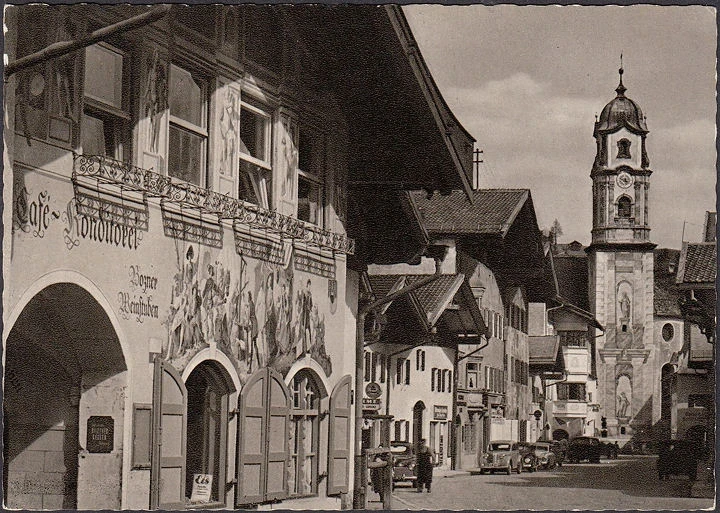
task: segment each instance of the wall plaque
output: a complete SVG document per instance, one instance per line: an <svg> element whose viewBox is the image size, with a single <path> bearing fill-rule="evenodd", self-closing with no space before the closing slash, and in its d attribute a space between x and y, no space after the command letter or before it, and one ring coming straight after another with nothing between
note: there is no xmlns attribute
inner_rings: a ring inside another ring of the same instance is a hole
<svg viewBox="0 0 720 513"><path fill-rule="evenodd" d="M87 421L87 441L86 448L89 453L109 453L113 450L114 444L114 419L110 416L90 416Z"/></svg>

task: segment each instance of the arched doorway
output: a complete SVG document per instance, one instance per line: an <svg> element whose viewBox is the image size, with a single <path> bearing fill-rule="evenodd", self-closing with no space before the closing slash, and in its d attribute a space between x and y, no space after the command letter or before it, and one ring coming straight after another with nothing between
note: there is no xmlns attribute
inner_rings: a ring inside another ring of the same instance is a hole
<svg viewBox="0 0 720 513"><path fill-rule="evenodd" d="M11 508L34 509L120 509L122 449L127 370L122 349L110 319L92 295L80 286L70 283L57 283L44 288L28 302L10 331L6 344L4 406L4 470L7 481L4 496L5 504ZM97 482L103 482L103 488L97 489Z"/></svg>
<svg viewBox="0 0 720 513"><path fill-rule="evenodd" d="M552 432L552 439L556 441L569 439L569 434L566 430L562 429L557 429Z"/></svg>
<svg viewBox="0 0 720 513"><path fill-rule="evenodd" d="M413 442L417 448L419 446L420 440L424 438L423 431L423 414L426 407L422 401L418 401L413 408Z"/></svg>
<svg viewBox="0 0 720 513"><path fill-rule="evenodd" d="M186 380L187 398L186 480L185 493L188 499L192 498L194 476L200 474L213 476L210 497L206 501L225 504L225 491L227 460L227 443L230 394L235 391L231 378L218 362L211 360L205 360L195 367Z"/></svg>

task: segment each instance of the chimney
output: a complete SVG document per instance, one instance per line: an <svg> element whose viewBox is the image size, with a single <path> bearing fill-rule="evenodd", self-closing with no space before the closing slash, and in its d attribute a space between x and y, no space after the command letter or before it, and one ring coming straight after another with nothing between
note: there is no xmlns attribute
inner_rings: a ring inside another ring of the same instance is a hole
<svg viewBox="0 0 720 513"><path fill-rule="evenodd" d="M707 211L705 216L704 231L703 242L716 242L717 218L717 213L713 212Z"/></svg>

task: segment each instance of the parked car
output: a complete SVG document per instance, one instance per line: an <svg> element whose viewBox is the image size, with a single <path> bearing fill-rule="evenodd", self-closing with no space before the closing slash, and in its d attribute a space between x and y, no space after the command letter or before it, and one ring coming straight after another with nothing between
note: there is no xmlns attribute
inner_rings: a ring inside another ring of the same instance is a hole
<svg viewBox="0 0 720 513"><path fill-rule="evenodd" d="M571 440L568 446L567 455L567 460L571 463L578 463L584 460L588 460L591 463L599 463L602 450L601 442L598 438L581 436Z"/></svg>
<svg viewBox="0 0 720 513"><path fill-rule="evenodd" d="M391 443L391 451L393 458L393 469L392 476L393 482L392 486L394 490L396 483L406 482L413 485L417 478L416 473L416 460L414 448L414 444L410 442L395 441Z"/></svg>
<svg viewBox="0 0 720 513"><path fill-rule="evenodd" d="M659 443L657 464L658 476L660 480L666 479L671 475L687 475L691 481L697 479L697 470L699 455L699 447L697 443L691 440L667 440Z"/></svg>
<svg viewBox="0 0 720 513"><path fill-rule="evenodd" d="M487 451L482 455L480 468L481 473L493 472L498 470L505 471L508 475L514 470L519 474L522 470L522 463L517 442L506 440L499 440L488 443Z"/></svg>
<svg viewBox="0 0 720 513"><path fill-rule="evenodd" d="M532 444L528 442L518 442L518 447L520 452L522 465L523 470L527 470L530 472L535 472L539 466L539 462L537 457L534 452L534 448Z"/></svg>
<svg viewBox="0 0 720 513"><path fill-rule="evenodd" d="M540 468L547 469L553 469L557 464L557 458L555 452L553 452L551 442L537 441L533 445L533 450L539 464Z"/></svg>

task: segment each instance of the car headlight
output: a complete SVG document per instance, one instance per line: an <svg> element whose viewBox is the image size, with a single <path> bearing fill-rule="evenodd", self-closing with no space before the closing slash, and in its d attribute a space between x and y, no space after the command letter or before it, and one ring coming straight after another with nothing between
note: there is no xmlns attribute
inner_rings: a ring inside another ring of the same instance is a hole
<svg viewBox="0 0 720 513"><path fill-rule="evenodd" d="M531 458L528 456L527 455L524 459L525 464L526 463L530 463L531 462Z"/></svg>

